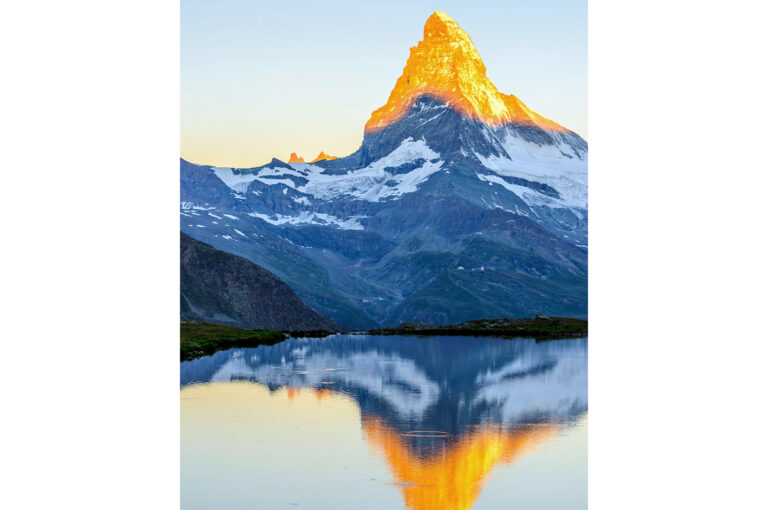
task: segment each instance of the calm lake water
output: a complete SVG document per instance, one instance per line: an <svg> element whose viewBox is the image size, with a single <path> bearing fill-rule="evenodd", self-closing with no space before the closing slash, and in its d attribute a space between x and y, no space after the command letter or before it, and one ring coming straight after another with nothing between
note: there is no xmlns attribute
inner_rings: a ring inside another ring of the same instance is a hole
<svg viewBox="0 0 768 510"><path fill-rule="evenodd" d="M587 338L544 342L487 338L335 335L324 339L291 339L277 345L225 351L181 364L181 509L316 509L325 510L395 509L430 510L507 509L583 509L587 507Z"/></svg>

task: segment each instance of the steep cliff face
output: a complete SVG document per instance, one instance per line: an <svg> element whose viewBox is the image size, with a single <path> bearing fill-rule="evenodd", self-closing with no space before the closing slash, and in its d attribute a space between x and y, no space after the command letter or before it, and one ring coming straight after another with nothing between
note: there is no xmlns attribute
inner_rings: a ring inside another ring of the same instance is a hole
<svg viewBox="0 0 768 510"><path fill-rule="evenodd" d="M267 270L243 258L217 250L181 232L180 250L181 254L181 320L201 320L249 328L258 328L278 330L312 330L316 329L339 330L338 325L328 318L320 315L305 305L287 285Z"/></svg>

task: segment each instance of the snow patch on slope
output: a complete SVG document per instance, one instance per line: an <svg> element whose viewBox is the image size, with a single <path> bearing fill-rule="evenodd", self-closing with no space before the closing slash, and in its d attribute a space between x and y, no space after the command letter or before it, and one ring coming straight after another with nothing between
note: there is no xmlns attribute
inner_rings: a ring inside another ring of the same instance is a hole
<svg viewBox="0 0 768 510"><path fill-rule="evenodd" d="M515 177L546 184L557 190L560 195L560 207L587 208L588 163L586 157L578 157L568 144L548 145L540 145L525 141L508 128L496 132L486 128L483 134L502 152L502 156L491 155L487 157L477 153L475 155L484 167L499 175L507 177ZM543 196L529 189L528 193Z"/></svg>
<svg viewBox="0 0 768 510"><path fill-rule="evenodd" d="M255 175L238 173L236 174L232 168L222 167L212 167L212 169L215 174L224 184L237 193L245 193L249 184L257 178Z"/></svg>
<svg viewBox="0 0 768 510"><path fill-rule="evenodd" d="M197 205L191 202L187 202L183 201L180 204L181 209L184 210L201 210L205 211L210 210L214 210L217 208L213 207L206 207Z"/></svg>
<svg viewBox="0 0 768 510"><path fill-rule="evenodd" d="M430 149L424 140L414 140L408 137L396 149L386 156L361 169L353 170L341 175L326 174L322 167L306 163L292 163L290 168L264 168L252 177L267 185L282 184L299 192L318 199L327 200L346 195L361 200L376 202L414 192L431 175L440 170L443 164L439 159L440 154ZM395 168L422 159L426 161L423 165L403 174L392 174L385 168ZM307 179L307 184L297 185L286 175ZM272 177L287 177L281 180Z"/></svg>
<svg viewBox="0 0 768 510"><path fill-rule="evenodd" d="M286 224L295 225L319 225L330 226L334 225L345 230L362 230L365 228L358 221L366 217L360 216L353 216L347 219L341 219L335 216L327 214L306 211L302 211L299 215L294 216L290 216L278 214L270 215L255 212L249 213L249 216L255 217L273 225L282 225Z"/></svg>
<svg viewBox="0 0 768 510"><path fill-rule="evenodd" d="M530 188L514 184L508 182L498 175L494 175L476 174L479 180L500 185L509 191L513 192L523 200L528 206L547 206L553 208L567 208L568 204L564 203L563 201L538 192Z"/></svg>

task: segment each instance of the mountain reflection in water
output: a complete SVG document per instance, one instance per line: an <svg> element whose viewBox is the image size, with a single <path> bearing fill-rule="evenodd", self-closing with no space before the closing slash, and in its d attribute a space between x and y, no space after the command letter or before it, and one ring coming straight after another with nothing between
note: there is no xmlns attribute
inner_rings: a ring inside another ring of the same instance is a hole
<svg viewBox="0 0 768 510"><path fill-rule="evenodd" d="M557 431L553 425L539 425L523 426L508 431L499 426L484 426L461 435L454 444L447 445L438 454L422 457L407 445L402 435L375 419L363 419L363 428L371 444L384 455L402 491L407 508L417 510L457 509L464 510L472 507L487 476L497 464L512 462L518 457L551 437Z"/></svg>
<svg viewBox="0 0 768 510"><path fill-rule="evenodd" d="M280 344L249 349L235 349L181 364L181 388L203 383L222 383L232 381L250 381L286 395L288 404L308 391L319 401L343 394L359 407L362 434L373 453L384 459L407 508L415 510L470 509L475 504L493 469L503 464L510 465L545 444L587 414L587 338L547 342L461 337L390 337L339 335L323 339L291 339ZM578 501L568 508L582 508L586 502Z"/></svg>

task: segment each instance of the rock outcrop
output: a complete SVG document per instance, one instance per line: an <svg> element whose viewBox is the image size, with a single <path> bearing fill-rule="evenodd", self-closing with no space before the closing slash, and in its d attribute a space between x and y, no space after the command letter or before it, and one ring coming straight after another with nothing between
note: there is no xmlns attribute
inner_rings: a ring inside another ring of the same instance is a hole
<svg viewBox="0 0 768 510"><path fill-rule="evenodd" d="M311 161L310 162L310 163L314 163L318 161L325 160L333 160L338 159L338 157L329 155L321 151L317 157Z"/></svg>
<svg viewBox="0 0 768 510"><path fill-rule="evenodd" d="M181 261L180 266L181 320L197 320L231 325L246 328L280 330L317 330L321 329L335 331L341 329L335 322L307 307L284 282L262 267L243 258L221 251L181 233L180 251Z"/></svg>

